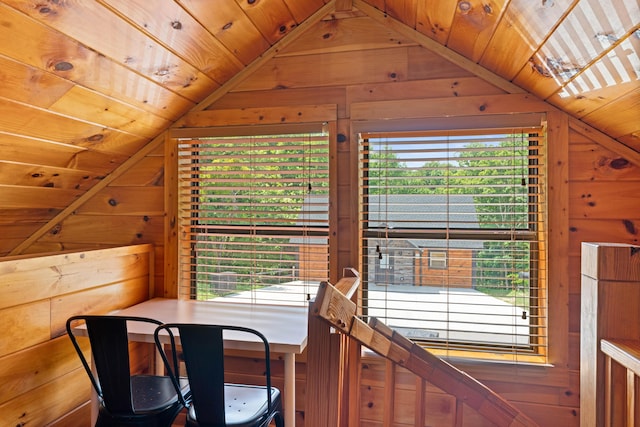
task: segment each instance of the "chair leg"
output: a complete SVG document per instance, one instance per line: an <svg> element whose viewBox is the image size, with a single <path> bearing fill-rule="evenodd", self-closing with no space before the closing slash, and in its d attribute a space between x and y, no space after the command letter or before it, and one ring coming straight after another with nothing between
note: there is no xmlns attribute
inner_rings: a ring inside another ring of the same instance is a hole
<svg viewBox="0 0 640 427"><path fill-rule="evenodd" d="M274 420L275 418L276 427L284 427L284 419L282 415L279 412L275 415Z"/></svg>

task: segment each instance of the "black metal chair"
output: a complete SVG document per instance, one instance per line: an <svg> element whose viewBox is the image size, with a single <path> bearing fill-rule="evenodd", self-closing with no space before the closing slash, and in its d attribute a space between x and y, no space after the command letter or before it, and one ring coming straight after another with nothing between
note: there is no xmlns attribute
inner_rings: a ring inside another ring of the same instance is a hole
<svg viewBox="0 0 640 427"><path fill-rule="evenodd" d="M150 427L170 427L177 414L184 408L182 394L188 395L188 385L184 379L177 384L182 393L177 393L172 380L169 376L147 375L131 375L127 322L143 322L149 324L149 333L162 323L153 319L138 317L103 315L80 315L70 317L66 323L66 329L95 390L99 400L99 410L95 427L123 426ZM77 333L73 330L84 321L91 346L93 372L77 340Z"/></svg>
<svg viewBox="0 0 640 427"><path fill-rule="evenodd" d="M183 403L188 407L186 427L266 427L274 420L277 427L284 427L280 390L271 385L271 374L269 345L266 338L258 331L242 327L219 325L181 324L165 324L157 328L155 332L156 345L171 376L175 387L179 387L177 380L175 365L171 366L164 344L167 340L171 351L171 360L177 360L176 342L178 337L190 387L191 397L182 395ZM258 338L257 344L264 348L265 378L266 386L225 383L224 376L224 354L223 337L225 333L238 334L251 334Z"/></svg>

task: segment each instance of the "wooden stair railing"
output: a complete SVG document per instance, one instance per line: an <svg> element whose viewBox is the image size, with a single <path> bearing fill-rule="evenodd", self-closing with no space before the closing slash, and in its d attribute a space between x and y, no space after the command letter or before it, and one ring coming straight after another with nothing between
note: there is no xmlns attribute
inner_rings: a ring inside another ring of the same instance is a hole
<svg viewBox="0 0 640 427"><path fill-rule="evenodd" d="M637 391L640 374L640 341L636 340L616 339L601 339L601 348L605 356L605 378L604 427L608 427L620 425L629 426L637 426L636 422L640 421L636 414L638 410L638 401L640 397Z"/></svg>
<svg viewBox="0 0 640 427"><path fill-rule="evenodd" d="M581 249L581 307L580 330L580 427L602 427L607 425L620 426L633 426L625 421L628 393L624 392L624 387L615 387L609 397L604 396L608 380L625 385L629 374L616 363L610 377L608 372L605 351L615 352L616 348L607 344L640 340L640 311L638 307L640 300L640 246L617 243L595 242L583 242ZM636 408L634 416L637 424L640 419L640 409ZM608 404L610 411L605 421Z"/></svg>
<svg viewBox="0 0 640 427"><path fill-rule="evenodd" d="M359 284L359 279L345 281L341 280L334 286L327 282L321 283L310 314L317 316L341 333L350 337L394 363L407 369L419 377L455 397L457 401L456 407L459 411L464 407L463 403L474 410L481 416L498 427L533 427L539 425L490 389L467 374L396 332L380 321L374 318L367 324L358 317L356 304L341 290L348 289L350 293L354 284Z"/></svg>

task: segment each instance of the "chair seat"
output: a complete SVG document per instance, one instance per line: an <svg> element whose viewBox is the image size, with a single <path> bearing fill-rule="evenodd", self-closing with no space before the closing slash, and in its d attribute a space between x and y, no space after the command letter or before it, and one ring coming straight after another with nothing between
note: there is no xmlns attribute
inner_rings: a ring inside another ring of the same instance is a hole
<svg viewBox="0 0 640 427"><path fill-rule="evenodd" d="M269 414L267 402L265 398L265 394L266 390L264 386L259 386L235 384L225 384L224 388L225 398L225 408L226 426L239 427L249 427L262 426L264 422ZM195 409L192 404L189 409L187 421L187 426L192 427L206 427L206 425L198 423ZM281 403L280 391L276 388L272 387L271 392L273 407L280 407Z"/></svg>
<svg viewBox="0 0 640 427"><path fill-rule="evenodd" d="M132 397L133 407L135 411L140 413L152 411L156 411L161 408L171 405L178 402L178 397L175 389L170 377L166 376L142 375L131 376ZM182 389L185 394L188 390L188 383L186 379L181 380Z"/></svg>

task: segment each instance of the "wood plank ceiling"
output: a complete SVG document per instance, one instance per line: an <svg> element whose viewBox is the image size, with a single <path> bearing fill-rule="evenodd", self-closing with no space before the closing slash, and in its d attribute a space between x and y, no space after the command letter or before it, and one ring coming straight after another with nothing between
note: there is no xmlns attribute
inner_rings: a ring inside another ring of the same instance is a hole
<svg viewBox="0 0 640 427"><path fill-rule="evenodd" d="M49 220L136 153L188 111L206 108L206 103L232 88L233 84L319 20L339 19L340 15L368 15L380 21L388 20L427 48L438 47L441 54L464 61L538 96L631 148L640 150L640 8L636 0L235 0L0 0L0 201L0 224L7 240L12 225L17 243L30 232L17 226L22 223L30 230Z"/></svg>

